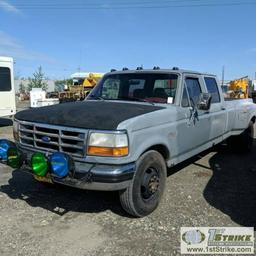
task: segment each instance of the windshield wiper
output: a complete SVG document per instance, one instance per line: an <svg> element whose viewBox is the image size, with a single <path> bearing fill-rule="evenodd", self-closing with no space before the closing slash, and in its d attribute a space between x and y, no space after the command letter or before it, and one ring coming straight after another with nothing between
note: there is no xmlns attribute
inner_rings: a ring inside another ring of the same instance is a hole
<svg viewBox="0 0 256 256"><path fill-rule="evenodd" d="M91 98L92 99L99 100L103 100L104 102L105 99L103 97L92 94L92 95L89 96L89 100Z"/></svg>
<svg viewBox="0 0 256 256"><path fill-rule="evenodd" d="M116 100L126 100L133 101L144 102L148 103L152 105L156 105L154 103L141 98L129 97L124 96L120 97Z"/></svg>

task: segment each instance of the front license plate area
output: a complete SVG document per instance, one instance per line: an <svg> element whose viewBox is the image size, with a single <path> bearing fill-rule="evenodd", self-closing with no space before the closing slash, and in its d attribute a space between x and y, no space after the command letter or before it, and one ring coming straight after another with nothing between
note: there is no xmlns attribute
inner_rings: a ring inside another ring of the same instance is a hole
<svg viewBox="0 0 256 256"><path fill-rule="evenodd" d="M34 177L37 181L46 183L50 183L53 184L53 182L50 176L48 175L44 177L42 177L34 175Z"/></svg>

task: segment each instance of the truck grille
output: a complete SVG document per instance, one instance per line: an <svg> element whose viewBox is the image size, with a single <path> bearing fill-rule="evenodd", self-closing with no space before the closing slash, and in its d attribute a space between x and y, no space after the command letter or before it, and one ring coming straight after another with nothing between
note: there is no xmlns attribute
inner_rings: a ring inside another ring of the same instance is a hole
<svg viewBox="0 0 256 256"><path fill-rule="evenodd" d="M52 152L58 151L61 152L66 153L75 157L85 157L85 152L86 142L88 131L80 129L74 128L65 127L49 125L41 124L26 122L19 121L19 132L20 144L26 146L32 147L41 150Z"/></svg>

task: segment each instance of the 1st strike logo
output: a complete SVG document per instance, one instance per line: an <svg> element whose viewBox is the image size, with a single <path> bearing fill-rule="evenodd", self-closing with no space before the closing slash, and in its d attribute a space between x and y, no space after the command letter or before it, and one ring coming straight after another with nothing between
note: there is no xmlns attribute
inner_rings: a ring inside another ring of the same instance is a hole
<svg viewBox="0 0 256 256"><path fill-rule="evenodd" d="M225 229L210 229L209 231L208 246L252 246L253 244L253 240L252 235L248 235L232 234L227 234L225 233Z"/></svg>

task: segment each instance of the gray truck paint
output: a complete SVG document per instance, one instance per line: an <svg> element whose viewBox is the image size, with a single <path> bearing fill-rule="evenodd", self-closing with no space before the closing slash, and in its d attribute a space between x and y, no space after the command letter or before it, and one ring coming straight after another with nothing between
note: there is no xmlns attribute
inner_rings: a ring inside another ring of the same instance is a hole
<svg viewBox="0 0 256 256"><path fill-rule="evenodd" d="M141 155L150 148L159 145L165 148L168 153L166 160L167 166L172 166L181 162L207 149L233 135L238 135L244 131L248 126L250 122L256 115L256 105L252 101L248 99L229 101L225 101L219 83L214 75L207 74L182 70L177 71L167 70L144 70L140 71L131 71L113 72L116 73L139 72L146 72L173 73L179 75L177 91L174 104L154 104L163 108L158 110L133 117L125 120L119 123L116 130L126 130L129 138L129 155L124 157L117 158L111 157L103 157L87 156L79 161L99 165L124 165L136 162ZM191 107L181 107L181 100L182 94L184 87L184 80L187 76L199 78L202 92L207 92L204 77L211 77L216 79L221 99L220 103L212 103L209 111L204 111L198 110L198 119L193 123L190 119ZM124 101L124 103L135 104L150 105L150 103L138 103ZM97 101L94 106L97 107Z"/></svg>
<svg viewBox="0 0 256 256"><path fill-rule="evenodd" d="M181 162L211 147L215 144L219 143L232 135L237 135L243 132L248 126L250 121L256 114L256 106L251 99L245 99L229 101L225 101L219 83L216 76L194 72L180 70L178 74L180 75L179 83L176 98L174 104L156 104L160 106L165 106L165 109L138 116L124 121L118 125L117 130L127 130L129 136L130 146L130 152L129 156L121 158L105 158L88 156L85 161L109 164L123 164L133 162L137 160L141 154L151 147L157 145L162 145L168 149L169 155L168 159L166 160L169 167L173 165ZM217 82L221 99L221 103L212 103L209 111L199 111L199 119L194 125L189 121L190 111L189 107L185 108L181 107L181 97L184 86L184 79L186 76L199 78L202 89L202 92L207 92L206 86L204 80L204 76L215 78ZM168 70L152 71L145 72L165 72L178 73ZM139 103L143 105L148 103Z"/></svg>

